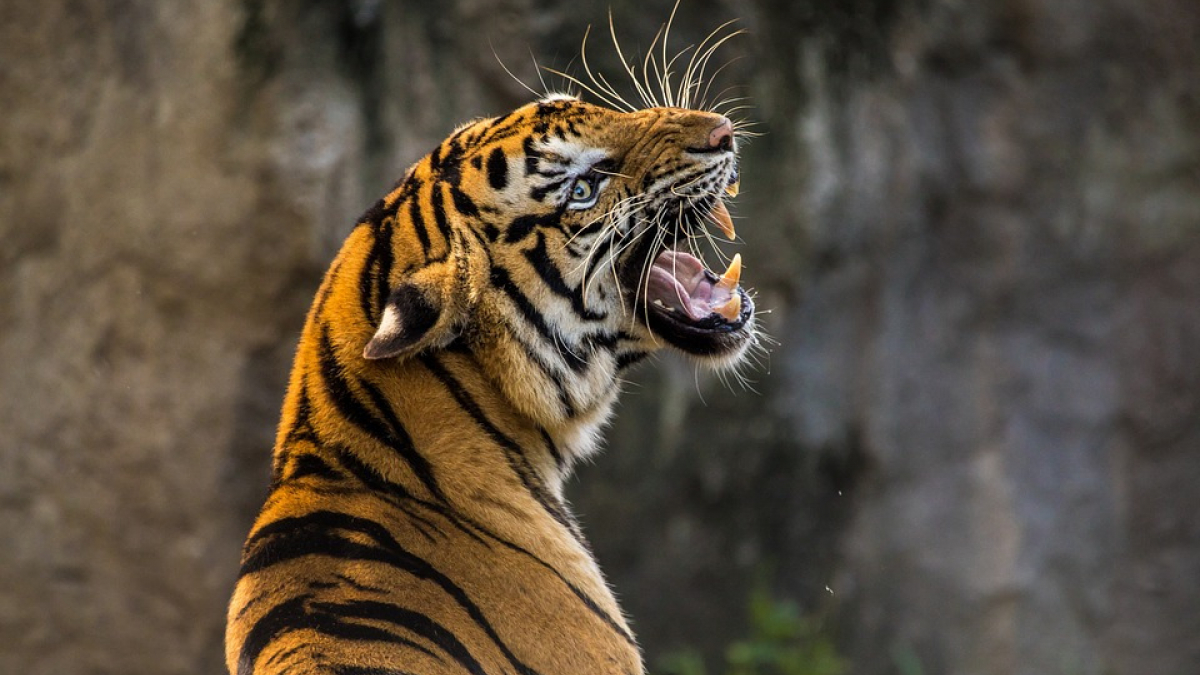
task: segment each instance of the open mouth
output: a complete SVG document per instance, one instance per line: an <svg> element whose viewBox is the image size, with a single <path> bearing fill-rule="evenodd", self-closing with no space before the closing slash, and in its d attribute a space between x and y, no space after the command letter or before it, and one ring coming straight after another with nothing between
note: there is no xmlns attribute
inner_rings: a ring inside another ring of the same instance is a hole
<svg viewBox="0 0 1200 675"><path fill-rule="evenodd" d="M754 307L751 298L740 285L741 255L735 255L725 271L719 274L707 268L697 256L669 245L661 250L648 252L655 256L645 278L639 300L645 303L644 316L650 330L680 350L699 355L717 355L738 350L750 335L747 325L753 316ZM728 211L722 199L717 199L707 215L727 239L733 240L736 234ZM730 196L737 195L737 185L735 181L725 190Z"/></svg>

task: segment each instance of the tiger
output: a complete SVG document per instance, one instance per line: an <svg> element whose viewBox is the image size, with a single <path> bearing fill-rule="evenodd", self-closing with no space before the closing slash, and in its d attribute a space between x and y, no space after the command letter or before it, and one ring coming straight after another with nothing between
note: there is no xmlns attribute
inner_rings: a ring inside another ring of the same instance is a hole
<svg viewBox="0 0 1200 675"><path fill-rule="evenodd" d="M465 124L419 161L359 219L319 285L296 349L274 448L270 491L246 541L226 626L226 663L231 674L521 675L638 674L645 672L639 646L563 495L564 483L576 462L595 453L628 371L651 354L670 349L716 369L735 368L758 339L753 295L742 286L740 254L719 272L707 268L697 242L737 237L725 199L739 192L738 131L722 113L671 106L619 109L566 94L545 95L507 114Z"/></svg>

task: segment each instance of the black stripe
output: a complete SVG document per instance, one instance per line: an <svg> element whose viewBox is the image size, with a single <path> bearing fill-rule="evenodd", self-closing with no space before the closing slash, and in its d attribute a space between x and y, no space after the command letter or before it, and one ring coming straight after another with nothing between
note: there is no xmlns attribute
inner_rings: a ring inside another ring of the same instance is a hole
<svg viewBox="0 0 1200 675"><path fill-rule="evenodd" d="M485 541L472 529L483 531L483 528L468 520L466 524L455 514L442 505L420 499L410 495L404 487L387 479L375 469L358 458L354 453L344 446L333 446L337 461L357 479L370 489L379 498L386 501L416 521L424 524L439 534L444 536L444 532L432 521L414 512L405 502L410 502L444 518L453 526L467 536L483 546L490 548L489 544Z"/></svg>
<svg viewBox="0 0 1200 675"><path fill-rule="evenodd" d="M491 125L481 137L479 145L489 145L522 132L524 128L524 117L519 111L514 110L501 117L491 120Z"/></svg>
<svg viewBox="0 0 1200 675"><path fill-rule="evenodd" d="M482 544L486 545L480 537L461 524L446 510L435 504L412 496L402 485L388 480L374 468L360 459L347 447L334 444L331 448L339 464L370 490L374 496L387 502L410 518L414 527L429 539L433 539L425 530L423 525L439 535L445 536L444 531L428 518L416 512L407 502L411 502L444 517L465 534Z"/></svg>
<svg viewBox="0 0 1200 675"><path fill-rule="evenodd" d="M567 389L567 383L560 370L556 369L545 361L535 347L526 343L524 339L514 331L510 336L521 345L526 355L544 376L546 381L552 384L555 388L558 400L563 408L563 413L566 418L574 418L578 411Z"/></svg>
<svg viewBox="0 0 1200 675"><path fill-rule="evenodd" d="M377 312L371 317L373 325L377 317L381 317L383 304L389 293L391 271L394 264L394 255L392 238L396 222L394 216L383 223L376 234L378 250L377 255L378 267L376 274L372 307Z"/></svg>
<svg viewBox="0 0 1200 675"><path fill-rule="evenodd" d="M522 349L529 360L543 375L547 383L554 387L559 402L563 409L563 415L567 418L575 417L578 411L574 402L567 388L567 379L560 368L556 368L550 364L542 357L539 349L525 341L521 335L510 328L510 337L521 345ZM562 356L560 349L556 344L554 352Z"/></svg>
<svg viewBox="0 0 1200 675"><path fill-rule="evenodd" d="M275 589L267 588L269 589L254 589L261 592L259 592L246 602L241 607L235 617L239 621L245 617L247 613L256 606L263 603L270 604L279 596Z"/></svg>
<svg viewBox="0 0 1200 675"><path fill-rule="evenodd" d="M540 429L541 434L549 452L555 462L557 468L561 471L565 465L565 458L552 439L549 434L545 429Z"/></svg>
<svg viewBox="0 0 1200 675"><path fill-rule="evenodd" d="M525 173L527 176L537 172L538 163L542 155L534 147L533 135L526 137L523 141L523 149L525 156Z"/></svg>
<svg viewBox="0 0 1200 675"><path fill-rule="evenodd" d="M382 526L372 521L330 511L317 511L303 516L288 517L273 521L255 531L246 543L246 554L239 570L240 577L251 575L292 560L309 556L319 556L342 560L379 562L408 571L413 571L415 557L402 550L388 551L381 547L358 542L336 534L336 529L366 534L379 543ZM385 530L381 537L392 539Z"/></svg>
<svg viewBox="0 0 1200 675"><path fill-rule="evenodd" d="M582 342L590 346L595 351L613 351L621 340L625 337L624 331L615 333L605 332L590 333L583 338Z"/></svg>
<svg viewBox="0 0 1200 675"><path fill-rule="evenodd" d="M359 280L359 302L365 318L373 325L377 323L382 312L382 302L386 298L388 279L392 264L391 236L394 219L389 218L380 222L372 231L373 243L361 270Z"/></svg>
<svg viewBox="0 0 1200 675"><path fill-rule="evenodd" d="M506 243L516 243L528 236L538 227L555 227L560 219L560 215L556 212L542 215L524 215L514 218L508 226L505 237Z"/></svg>
<svg viewBox="0 0 1200 675"><path fill-rule="evenodd" d="M437 655L418 643L370 626L344 622L337 615L330 613L328 603L309 603L311 596L301 595L279 604L258 620L248 633L239 654L238 675L253 675L255 663L263 650L277 638L293 631L308 629L332 636L355 641L379 641L410 647L438 659ZM285 651L282 658L289 657L299 649ZM274 656L271 661L279 660Z"/></svg>
<svg viewBox="0 0 1200 675"><path fill-rule="evenodd" d="M555 576L562 583L578 598L583 605L635 649L638 648L636 641L631 634L620 625L609 615L589 596L581 589L576 586L554 567L528 550L514 543L508 541L480 527L480 531L507 548L526 557ZM590 547L585 540L581 539L580 543L586 549L590 551Z"/></svg>
<svg viewBox="0 0 1200 675"><path fill-rule="evenodd" d="M407 630L432 642L469 672L478 675L486 675L481 665L462 642L455 637L453 632L425 615L393 604L364 600L355 600L342 603L313 602L312 607L336 616L371 620L389 623Z"/></svg>
<svg viewBox="0 0 1200 675"><path fill-rule="evenodd" d="M332 670L332 675L415 675L410 671L405 671L389 668L380 668L351 665L336 665L329 666Z"/></svg>
<svg viewBox="0 0 1200 675"><path fill-rule="evenodd" d="M489 184L494 191L501 191L508 185L508 166L507 159L503 151L499 148L495 148L489 155L487 161L487 175Z"/></svg>
<svg viewBox="0 0 1200 675"><path fill-rule="evenodd" d="M432 187L432 193L431 198L434 216L436 225L443 238L448 249L452 240L451 230L445 210L443 191L441 187L442 183L435 183Z"/></svg>
<svg viewBox="0 0 1200 675"><path fill-rule="evenodd" d="M436 173L440 171L441 167L441 155L442 151L445 146L445 141L429 154L429 166L431 173Z"/></svg>
<svg viewBox="0 0 1200 675"><path fill-rule="evenodd" d="M281 652L277 652L266 661L266 665L280 664L284 662L313 645L306 643L301 643L296 646Z"/></svg>
<svg viewBox="0 0 1200 675"><path fill-rule="evenodd" d="M399 442L392 447L398 451L426 488L435 497L445 503L446 498L433 474L433 469L429 462L416 448L410 436L381 391L371 382L358 378L355 382L369 397L377 412L383 419L391 433Z"/></svg>
<svg viewBox="0 0 1200 675"><path fill-rule="evenodd" d="M650 184L660 176L665 176L674 173L672 177L672 187L683 185L691 183L696 179L712 171L710 167L698 166L686 171L680 172L674 167L660 173L652 179L651 175L648 174L643 186L643 191L649 190Z"/></svg>
<svg viewBox="0 0 1200 675"><path fill-rule="evenodd" d="M459 213L466 217L478 217L479 211L474 202L466 193L456 186L451 186L451 192L452 200L455 208Z"/></svg>
<svg viewBox="0 0 1200 675"><path fill-rule="evenodd" d="M311 623L305 627L330 636L352 641L381 642L399 645L419 651L437 659L436 654L419 643L396 635L388 631L372 626L344 621L340 616L328 612L329 607L317 607L318 603L313 603L313 608L317 610L309 613L308 617Z"/></svg>
<svg viewBox="0 0 1200 675"><path fill-rule="evenodd" d="M284 477L283 472L286 470L295 445L302 443L308 443L315 447L321 447L322 443L311 422L311 407L308 391L307 375L302 375L299 385L299 399L295 407L295 417L290 428L285 436L278 454L273 460L271 476L271 489L277 487Z"/></svg>
<svg viewBox="0 0 1200 675"><path fill-rule="evenodd" d="M491 281L493 285L507 294L517 307L522 315L535 329L543 339L555 347L562 346L558 353L562 356L565 363L573 370L578 373L584 371L587 367L587 362L572 350L566 338L558 334L550 328L541 314L515 284L508 273L503 267L493 264L491 271Z"/></svg>
<svg viewBox="0 0 1200 675"><path fill-rule="evenodd" d="M318 357L321 375L327 393L340 414L354 425L380 443L396 451L407 464L415 476L435 499L445 501L445 497L437 483L427 460L415 449L410 438L376 388L363 381L358 382L379 408L378 412L383 418L373 414L354 394L349 383L342 375L330 338L328 325L323 324L318 349Z"/></svg>
<svg viewBox="0 0 1200 675"><path fill-rule="evenodd" d="M441 179L452 185L456 186L461 182L462 162L465 152L462 141L469 128L464 128L456 132L441 145L439 150L445 149L445 153L439 157L439 166L434 170L440 175ZM469 144L471 139L466 139Z"/></svg>
<svg viewBox="0 0 1200 675"><path fill-rule="evenodd" d="M305 556L316 555L350 561L368 561L388 565L435 584L454 600L488 636L518 672L528 675L537 675L535 671L516 658L497 634L480 609L460 587L425 560L409 552L380 524L372 520L330 511L316 511L305 515L285 518L267 524L252 534L246 545L247 555L242 565L241 575L245 576L284 562ZM371 540L372 544L361 543L336 534L337 530L363 535Z"/></svg>
<svg viewBox="0 0 1200 675"><path fill-rule="evenodd" d="M598 321L606 318L605 314L597 313L589 309L585 305L582 286L574 289L568 287L559 270L549 256L545 234L538 231L537 242L534 248L525 251L525 256L539 276L552 292L570 301L573 310L577 316L586 321Z"/></svg>
<svg viewBox="0 0 1200 675"><path fill-rule="evenodd" d="M554 519L573 533L577 527L558 501L546 492L519 444L499 430L490 420L475 400L440 361L435 356L427 355L422 358L422 362L445 387L458 403L490 438L503 449L510 466L534 499Z"/></svg>
<svg viewBox="0 0 1200 675"><path fill-rule="evenodd" d="M373 226L377 225L383 221L387 214L387 205L384 198L380 198L360 217L359 224L371 225Z"/></svg>
<svg viewBox="0 0 1200 675"><path fill-rule="evenodd" d="M305 614L304 605L308 596L299 596L278 604L255 622L243 641L238 660L238 675L253 675L255 663L262 652L278 635L294 628L297 622L302 620Z"/></svg>
<svg viewBox="0 0 1200 675"><path fill-rule="evenodd" d="M617 623L615 619L600 608L596 601L565 577L559 570L524 547L509 541L490 531L477 523L471 522L472 527L502 546L527 558L553 575L577 597L583 605L629 644L637 649L637 642L630 633ZM580 542L583 547L590 551L590 547L580 533Z"/></svg>
<svg viewBox="0 0 1200 675"><path fill-rule="evenodd" d="M642 351L631 351L618 354L616 364L618 371L623 370L643 360L649 353Z"/></svg>
<svg viewBox="0 0 1200 675"><path fill-rule="evenodd" d="M390 592L386 589L368 585L359 582L349 577L342 574L334 574L333 576L343 584L355 590L377 594L386 594Z"/></svg>
<svg viewBox="0 0 1200 675"><path fill-rule="evenodd" d="M530 195L534 200L541 201L545 199L546 195L561 188L567 181L569 177L565 176L534 188L530 191Z"/></svg>
<svg viewBox="0 0 1200 675"><path fill-rule="evenodd" d="M374 288L375 271L377 264L375 247L371 248L365 260L359 276L358 289L358 296L360 308L368 322L375 323L372 296Z"/></svg>
<svg viewBox="0 0 1200 675"><path fill-rule="evenodd" d="M527 130L523 125L523 120L518 120L512 124L502 128L495 128L483 137L478 145L480 147L491 145L495 145L507 139L524 135Z"/></svg>
<svg viewBox="0 0 1200 675"><path fill-rule="evenodd" d="M342 477L320 457L311 453L301 453L290 463L293 468L286 477L287 480L293 480L307 476L313 476L329 480L338 480Z"/></svg>
<svg viewBox="0 0 1200 675"><path fill-rule="evenodd" d="M333 289L337 278L340 272L343 261L341 258L335 258L322 283L318 290L314 304L314 310L317 315L323 313L324 305Z"/></svg>
<svg viewBox="0 0 1200 675"><path fill-rule="evenodd" d="M613 246L617 240L616 236L608 236L601 239L592 249L589 253L590 258L583 278L586 280L593 279L598 267L605 264L610 264L608 252Z"/></svg>
<svg viewBox="0 0 1200 675"><path fill-rule="evenodd" d="M412 224L421 245L425 259L429 257L431 248L431 242L423 214L420 205L422 200L417 196L409 201L409 213Z"/></svg>
<svg viewBox="0 0 1200 675"><path fill-rule="evenodd" d="M285 438L285 445L303 441L319 446L320 440L311 422L311 403L308 392L308 384L307 375L302 375L299 387L299 399L295 407L296 416Z"/></svg>

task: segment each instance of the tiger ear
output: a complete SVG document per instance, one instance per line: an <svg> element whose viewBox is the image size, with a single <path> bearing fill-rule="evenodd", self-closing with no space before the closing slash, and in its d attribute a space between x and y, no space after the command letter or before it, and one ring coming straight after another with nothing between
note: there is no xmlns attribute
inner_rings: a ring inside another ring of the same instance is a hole
<svg viewBox="0 0 1200 675"><path fill-rule="evenodd" d="M406 281L395 288L386 301L379 326L371 339L364 348L363 355L369 361L410 355L428 347L446 345L457 336L457 331L445 315L441 294L436 286L423 287Z"/></svg>

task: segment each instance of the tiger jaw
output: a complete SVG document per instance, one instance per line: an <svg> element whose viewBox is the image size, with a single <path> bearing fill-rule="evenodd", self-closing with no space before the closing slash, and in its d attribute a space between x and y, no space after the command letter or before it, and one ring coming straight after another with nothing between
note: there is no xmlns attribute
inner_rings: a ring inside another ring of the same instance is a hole
<svg viewBox="0 0 1200 675"><path fill-rule="evenodd" d="M714 314L719 316L726 322L734 322L740 319L742 312L741 290L738 285L741 266L740 254L735 255L726 272L719 277L705 268L699 259L689 254L673 250L665 250L657 256L649 272L646 285L646 300L657 309L670 315L681 314L691 322L699 322Z"/></svg>
<svg viewBox="0 0 1200 675"><path fill-rule="evenodd" d="M737 359L753 339L754 304L750 296L740 285L742 262L740 254L735 254L725 271L719 274L707 268L701 258L679 248L690 238L696 236L687 225L679 225L681 231L672 233L673 241L655 250L632 256L633 260L651 260L649 265L628 264L626 269L635 268L643 276L635 280L635 305L637 313L651 333L677 349L696 357L714 357L722 361ZM717 198L704 219L711 221L727 239L733 240L737 234L724 201ZM736 176L724 190L728 196L737 196L738 184ZM701 209L695 209L690 218L694 221ZM626 286L631 281L626 273Z"/></svg>

